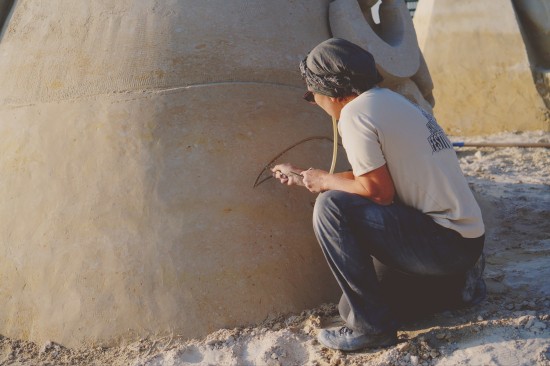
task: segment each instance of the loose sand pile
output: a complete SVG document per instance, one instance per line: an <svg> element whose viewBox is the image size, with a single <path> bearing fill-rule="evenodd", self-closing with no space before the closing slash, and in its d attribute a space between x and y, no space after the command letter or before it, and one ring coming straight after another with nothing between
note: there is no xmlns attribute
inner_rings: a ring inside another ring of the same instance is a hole
<svg viewBox="0 0 550 366"><path fill-rule="evenodd" d="M463 148L456 151L463 169L484 210L487 232L486 249L487 257L486 278L489 294L486 300L473 308L448 310L407 323L399 333L400 343L393 347L346 354L324 348L314 338L319 328L338 321L336 305L329 304L297 314L283 315L267 319L259 326L219 330L202 339L186 341L178 337L150 338L114 348L89 347L81 349L69 349L54 343L39 345L24 341L0 337L0 365L7 365L210 365L511 365L550 365L550 150L541 148ZM550 134L541 132L510 133L466 139L470 142L485 141L550 142ZM453 137L452 141L460 141L460 137Z"/></svg>

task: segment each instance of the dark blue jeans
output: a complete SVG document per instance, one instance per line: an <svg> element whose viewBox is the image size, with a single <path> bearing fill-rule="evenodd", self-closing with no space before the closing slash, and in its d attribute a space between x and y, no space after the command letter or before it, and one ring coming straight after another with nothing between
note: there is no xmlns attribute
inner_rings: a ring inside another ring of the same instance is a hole
<svg viewBox="0 0 550 366"><path fill-rule="evenodd" d="M319 195L314 208L313 223L315 233L330 267L343 293L339 306L340 315L351 329L365 333L376 333L394 331L399 325L384 299L374 266L372 256L389 267L410 274L418 275L443 276L463 273L473 266L483 250L484 237L473 239L466 239L456 232L438 225L427 215L413 208L397 203L386 206L379 205L361 196L340 191L328 191Z"/></svg>

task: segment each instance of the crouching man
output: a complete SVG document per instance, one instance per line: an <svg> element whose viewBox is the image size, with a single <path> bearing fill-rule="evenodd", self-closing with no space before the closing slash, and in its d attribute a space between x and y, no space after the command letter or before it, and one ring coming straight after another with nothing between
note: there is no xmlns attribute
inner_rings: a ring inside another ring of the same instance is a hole
<svg viewBox="0 0 550 366"><path fill-rule="evenodd" d="M305 186L310 192L319 193L313 215L314 231L329 265L343 293L339 305L339 312L346 326L320 330L319 342L330 348L349 351L370 347L388 346L397 343L398 321L383 298L373 263L373 257L387 266L402 272L417 275L444 276L467 273L462 297L467 302L479 301L484 296L483 267L484 225L479 207L462 173L451 143L433 116L397 93L376 85L383 80L376 70L373 55L347 40L332 38L316 46L300 64L301 73L307 85L306 100L317 105L338 121L338 129L352 171L332 174L315 168L306 170L282 163L273 168L274 175L283 184ZM301 173L302 178L289 172Z"/></svg>

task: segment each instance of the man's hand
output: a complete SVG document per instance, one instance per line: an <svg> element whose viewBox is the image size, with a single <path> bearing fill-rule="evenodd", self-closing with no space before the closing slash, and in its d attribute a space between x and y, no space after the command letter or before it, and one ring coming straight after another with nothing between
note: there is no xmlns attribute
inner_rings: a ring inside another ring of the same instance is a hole
<svg viewBox="0 0 550 366"><path fill-rule="evenodd" d="M328 172L322 170L310 168L310 169L300 172L303 176L303 181L304 185L310 192L315 193L319 193L327 190L326 185L326 177L330 175Z"/></svg>
<svg viewBox="0 0 550 366"><path fill-rule="evenodd" d="M304 186L303 181L303 177L300 175L303 169L292 166L291 164L286 163L284 164L279 164L275 166L271 169L274 177L279 180L283 184L290 185Z"/></svg>

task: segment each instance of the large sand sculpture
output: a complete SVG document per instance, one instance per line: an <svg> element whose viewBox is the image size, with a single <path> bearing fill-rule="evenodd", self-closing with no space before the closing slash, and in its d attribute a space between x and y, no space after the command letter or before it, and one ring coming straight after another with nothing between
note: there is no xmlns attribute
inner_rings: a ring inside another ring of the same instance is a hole
<svg viewBox="0 0 550 366"><path fill-rule="evenodd" d="M301 139L316 135L331 136L331 123L324 113L300 100L304 90L296 65L309 49L330 36L329 0L313 1L276 0L258 3L244 0L162 1L99 0L88 2L65 0L18 0L7 17L0 41L0 202L0 334L42 342L50 340L73 346L89 341L104 342L158 333L173 333L189 337L200 336L215 329L260 321L270 314L300 310L336 298L337 290L309 226L313 196L268 181L253 191L252 184L263 165L285 147ZM331 142L316 140L302 144L283 157L300 165L327 168L330 164ZM406 52L413 52L415 65L403 75L382 67L388 79L413 77L423 65L415 42ZM393 22L406 35L414 31L409 23ZM430 83L425 81L418 94L430 95ZM381 53L380 66L392 64ZM340 21L331 15L330 24Z"/></svg>
<svg viewBox="0 0 550 366"><path fill-rule="evenodd" d="M414 19L420 47L427 61L436 87L434 93L437 104L434 110L440 124L450 133L467 135L505 131L550 130L550 22L550 3L546 0L493 0L489 1L467 0L423 0L418 3Z"/></svg>

